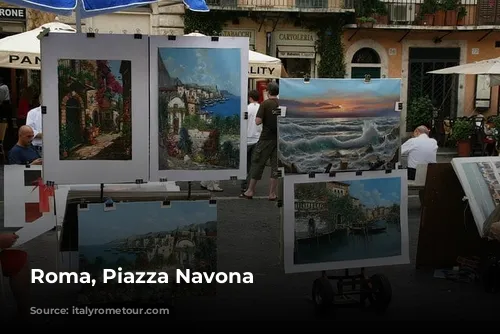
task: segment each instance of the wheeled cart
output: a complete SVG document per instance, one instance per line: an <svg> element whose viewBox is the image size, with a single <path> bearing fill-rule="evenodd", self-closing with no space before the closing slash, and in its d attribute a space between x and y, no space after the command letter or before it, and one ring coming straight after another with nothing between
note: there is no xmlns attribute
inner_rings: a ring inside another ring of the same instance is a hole
<svg viewBox="0 0 500 334"><path fill-rule="evenodd" d="M382 274L376 274L366 278L364 268L360 268L360 273L354 275L350 274L347 268L344 275L327 275L326 271L323 271L321 277L317 278L313 283L312 290L312 300L317 312L322 312L333 307L352 306L358 306L362 308L369 306L379 313L383 313L388 307L392 299L392 289L388 278ZM337 281L335 286L332 281Z"/></svg>

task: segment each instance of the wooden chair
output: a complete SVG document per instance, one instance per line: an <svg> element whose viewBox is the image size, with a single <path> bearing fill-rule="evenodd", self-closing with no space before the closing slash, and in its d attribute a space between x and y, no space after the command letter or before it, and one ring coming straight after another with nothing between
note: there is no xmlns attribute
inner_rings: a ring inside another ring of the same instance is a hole
<svg viewBox="0 0 500 334"><path fill-rule="evenodd" d="M5 164L6 158L4 143L4 140L7 132L8 124L8 123L3 122L1 123L0 124L0 153L2 156L2 160Z"/></svg>

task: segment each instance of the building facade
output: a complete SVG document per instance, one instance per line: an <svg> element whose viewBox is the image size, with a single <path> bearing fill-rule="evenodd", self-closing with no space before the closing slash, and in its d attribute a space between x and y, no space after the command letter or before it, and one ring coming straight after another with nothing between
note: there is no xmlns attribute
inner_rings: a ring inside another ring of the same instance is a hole
<svg viewBox="0 0 500 334"><path fill-rule="evenodd" d="M487 116L499 113L498 107L499 87L490 88L484 76L466 75L434 75L427 72L447 67L493 58L500 57L500 0L466 0L460 1L406 0L376 0L383 10L377 15L372 14L368 17L368 10L360 7L357 12L357 22L347 25L343 37L345 49L346 78L363 78L367 73L373 78L402 78L401 97L403 104L402 119L406 119L409 103L414 99L424 96L428 96L437 110L436 118L441 119L465 116L480 112ZM403 124L401 129L402 133L410 130Z"/></svg>
<svg viewBox="0 0 500 334"><path fill-rule="evenodd" d="M318 37L316 32L308 27L307 22L311 22L320 17L325 18L344 13L353 11L345 1L341 0L207 0L211 11L225 12L232 15L233 19L226 21L222 32L222 36L249 37L249 49L281 59L290 77L318 77L318 68L321 58L317 50L317 43Z"/></svg>

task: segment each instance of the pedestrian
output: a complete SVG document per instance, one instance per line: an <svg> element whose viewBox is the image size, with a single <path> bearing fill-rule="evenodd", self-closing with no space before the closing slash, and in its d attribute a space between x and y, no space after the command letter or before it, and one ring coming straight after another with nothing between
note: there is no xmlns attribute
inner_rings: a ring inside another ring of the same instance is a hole
<svg viewBox="0 0 500 334"><path fill-rule="evenodd" d="M37 150L41 157L43 157L42 142L43 135L42 132L42 118L41 105L38 105L37 107L30 110L27 115L26 121L26 125L32 128L34 133L34 137L32 143L33 147ZM41 100L39 94L34 95L34 100L40 102L41 104Z"/></svg>
<svg viewBox="0 0 500 334"><path fill-rule="evenodd" d="M408 180L415 180L416 174L416 169L419 164L423 164L436 163L437 153L438 147L437 142L434 138L429 138L429 130L426 126L422 125L414 129L413 137L405 142L401 147L401 156L408 156L408 166L407 170L408 174Z"/></svg>
<svg viewBox="0 0 500 334"><path fill-rule="evenodd" d="M273 82L268 84L268 99L261 103L258 110L255 121L256 125L262 125L262 131L258 141L253 150L252 156L250 176L250 181L247 190L240 195L240 198L252 199L255 193L257 182L261 180L264 169L268 160L270 160L271 166L271 171L269 195L268 199L274 202L277 198L276 191L278 180L277 143L277 117L280 112L278 98L279 86Z"/></svg>
<svg viewBox="0 0 500 334"><path fill-rule="evenodd" d="M257 125L255 121L256 117L260 104L258 103L259 97L259 92L255 90L251 90L249 93L248 98L249 103L247 109L248 114L247 133L247 178L241 182L241 191L244 192L247 190L248 186L253 150L259 139L260 135L262 131L262 125Z"/></svg>
<svg viewBox="0 0 500 334"><path fill-rule="evenodd" d="M1 118L7 120L10 124L12 118L11 109L10 92L8 87L5 83L3 78L1 76L0 78L0 116Z"/></svg>

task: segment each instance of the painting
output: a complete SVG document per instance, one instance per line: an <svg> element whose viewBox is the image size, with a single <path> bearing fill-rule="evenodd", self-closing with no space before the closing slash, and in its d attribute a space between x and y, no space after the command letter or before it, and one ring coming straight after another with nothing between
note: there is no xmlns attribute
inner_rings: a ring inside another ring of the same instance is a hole
<svg viewBox="0 0 500 334"><path fill-rule="evenodd" d="M10 228L21 228L35 224L39 224L45 213L52 215L57 213L57 221L62 222L64 214L68 191L65 187L56 187L55 194L55 200L57 208L54 213L54 193L51 193L49 197L41 201L40 196L41 196L40 189L37 185L42 173L42 166L32 166L8 165L4 167L4 223L3 227ZM40 233L44 232L55 226L53 225ZM54 225L56 220L54 218Z"/></svg>
<svg viewBox="0 0 500 334"><path fill-rule="evenodd" d="M248 43L236 38L220 38L218 42L213 42L210 37L201 37L185 36L165 44L164 39L151 38L151 64L155 64L151 74L151 101L158 101L154 111L152 102L151 129L156 129L151 135L151 178L166 178L170 181L216 180L246 177L246 120L244 116L247 104L248 58Z"/></svg>
<svg viewBox="0 0 500 334"><path fill-rule="evenodd" d="M83 35L52 34L44 37L41 41L42 64L44 71L42 78L42 103L45 108L43 116L43 138L44 144L43 179L60 185L83 184L129 183L138 180L149 181L149 166L143 162L149 160L149 121L147 116L149 93L147 82L149 69L147 60L148 48L148 39L135 39L130 35L101 35L90 37Z"/></svg>
<svg viewBox="0 0 500 334"><path fill-rule="evenodd" d="M175 284L175 274L177 269L206 272L217 272L217 206L206 199L198 201L173 201L168 203L156 202L134 202L114 203L112 209L100 203L88 204L79 207L78 218L80 271L88 272L99 281L95 286L85 285L79 297L79 304L93 304L131 301L141 303L171 303L173 296L198 296L215 295L215 283L189 284ZM169 276L169 284L122 284L111 282L102 285L102 269L117 269L119 266L124 271L166 272Z"/></svg>
<svg viewBox="0 0 500 334"><path fill-rule="evenodd" d="M489 234L489 226L485 226L485 221L500 203L500 157L491 156L489 157L452 158L452 165L462 186L477 227L480 236L483 237Z"/></svg>
<svg viewBox="0 0 500 334"><path fill-rule="evenodd" d="M279 167L283 167L286 174L305 174L313 172L324 172L331 163L331 170L370 170L391 168L395 162L399 162L400 130L400 113L396 111L396 103L400 101L401 79L372 79L369 83L359 79L312 79L306 84L303 79L280 79L280 105L287 107L286 116L278 119L278 149Z"/></svg>
<svg viewBox="0 0 500 334"><path fill-rule="evenodd" d="M290 273L405 264L409 263L409 253L406 170L400 170L363 172L360 176L353 172L338 173L334 178L329 174L317 174L313 179L306 175L289 175L284 178L284 205L283 209L285 257L285 272Z"/></svg>
<svg viewBox="0 0 500 334"><path fill-rule="evenodd" d="M131 108L131 62L127 60L82 60L60 59L58 67L59 77L59 131L60 159L66 160L131 160L132 154Z"/></svg>

